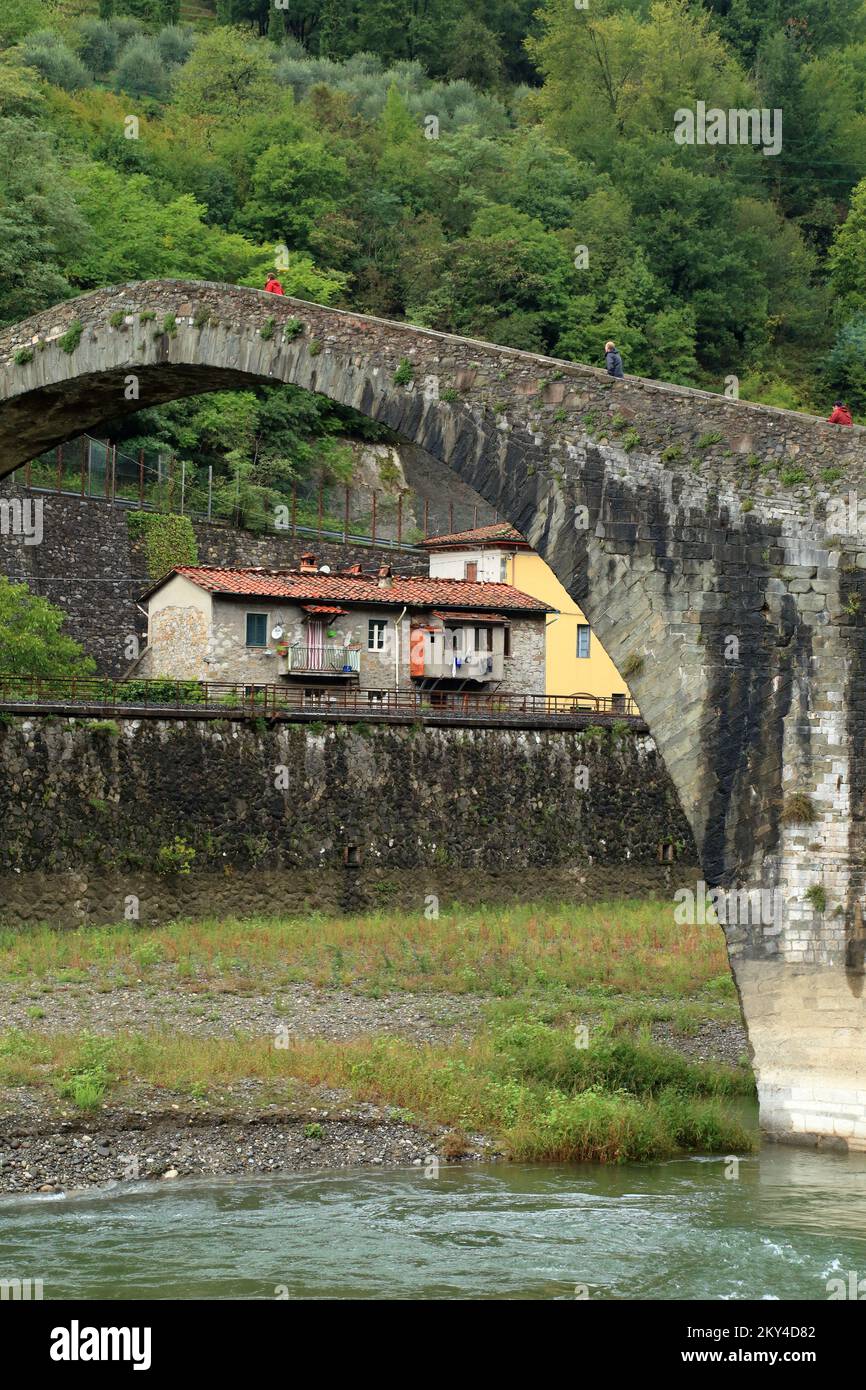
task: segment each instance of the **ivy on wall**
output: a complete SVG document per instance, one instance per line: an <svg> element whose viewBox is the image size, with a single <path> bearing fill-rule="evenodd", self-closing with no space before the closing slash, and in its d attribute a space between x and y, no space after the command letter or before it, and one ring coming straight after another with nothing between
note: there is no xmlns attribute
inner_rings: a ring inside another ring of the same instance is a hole
<svg viewBox="0 0 866 1390"><path fill-rule="evenodd" d="M190 519L185 516L143 512L129 514L128 523L130 537L133 543L140 540L144 543L149 577L156 582L178 565L194 565L198 563L198 549L195 535Z"/></svg>

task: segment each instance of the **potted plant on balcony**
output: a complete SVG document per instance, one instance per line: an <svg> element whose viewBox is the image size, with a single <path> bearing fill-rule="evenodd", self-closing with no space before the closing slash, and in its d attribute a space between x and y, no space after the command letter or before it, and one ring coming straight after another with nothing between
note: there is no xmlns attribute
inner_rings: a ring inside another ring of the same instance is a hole
<svg viewBox="0 0 866 1390"><path fill-rule="evenodd" d="M289 650L289 645L287 641L281 640L276 645L276 652L279 658L287 658Z"/></svg>

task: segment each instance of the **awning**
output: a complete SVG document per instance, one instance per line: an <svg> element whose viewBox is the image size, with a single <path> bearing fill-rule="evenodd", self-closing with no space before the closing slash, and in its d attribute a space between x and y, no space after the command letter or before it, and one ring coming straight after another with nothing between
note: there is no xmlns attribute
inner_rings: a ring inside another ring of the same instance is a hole
<svg viewBox="0 0 866 1390"><path fill-rule="evenodd" d="M455 621L476 622L509 625L508 619L501 614L486 612L475 612L443 610L434 610L432 615L446 621Z"/></svg>
<svg viewBox="0 0 866 1390"><path fill-rule="evenodd" d="M349 611L341 607L324 605L309 605L305 604L301 606L303 611L310 614L323 615L343 615Z"/></svg>

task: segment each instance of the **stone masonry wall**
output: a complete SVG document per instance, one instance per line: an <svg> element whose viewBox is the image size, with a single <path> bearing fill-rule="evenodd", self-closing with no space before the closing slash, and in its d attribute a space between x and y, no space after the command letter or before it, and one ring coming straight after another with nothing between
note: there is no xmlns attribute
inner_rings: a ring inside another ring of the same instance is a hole
<svg viewBox="0 0 866 1390"><path fill-rule="evenodd" d="M245 913L402 904L422 910L426 894L471 902L603 892L611 896L650 888L672 894L670 865L660 865L660 846L671 846L684 865L694 861L694 845L651 739L628 732L558 732L284 724L270 730L246 722L128 721L90 728L75 720L39 718L0 723L0 922L72 924L121 920L129 894L140 900L142 924L184 913ZM179 837L196 852L190 874L159 875L159 851ZM344 864L357 854L359 869Z"/></svg>

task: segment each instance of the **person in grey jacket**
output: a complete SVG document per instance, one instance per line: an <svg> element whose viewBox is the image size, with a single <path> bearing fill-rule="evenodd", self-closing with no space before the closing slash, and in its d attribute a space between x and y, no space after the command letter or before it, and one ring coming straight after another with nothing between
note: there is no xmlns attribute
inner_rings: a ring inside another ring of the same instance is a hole
<svg viewBox="0 0 866 1390"><path fill-rule="evenodd" d="M624 378L624 373L622 360L620 355L612 341L608 341L605 345L606 367L608 374L617 378Z"/></svg>

